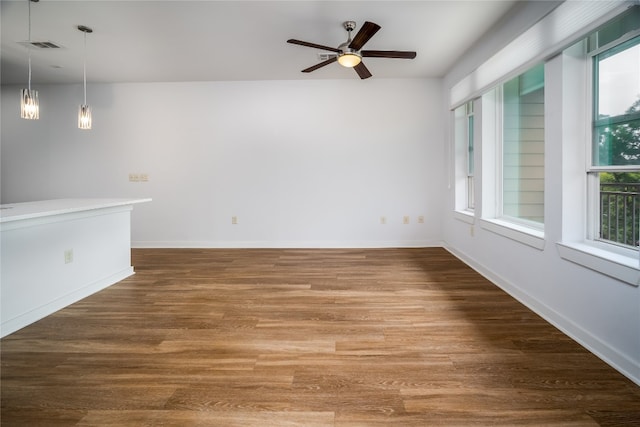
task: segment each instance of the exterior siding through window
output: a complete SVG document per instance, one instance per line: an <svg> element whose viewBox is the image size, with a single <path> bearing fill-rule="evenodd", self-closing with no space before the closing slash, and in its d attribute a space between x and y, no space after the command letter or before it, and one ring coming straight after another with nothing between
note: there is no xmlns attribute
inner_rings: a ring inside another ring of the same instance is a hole
<svg viewBox="0 0 640 427"><path fill-rule="evenodd" d="M531 70L538 78L532 77L526 73L504 84L503 91L503 215L540 223L544 223L544 84L540 77L544 74L543 65Z"/></svg>

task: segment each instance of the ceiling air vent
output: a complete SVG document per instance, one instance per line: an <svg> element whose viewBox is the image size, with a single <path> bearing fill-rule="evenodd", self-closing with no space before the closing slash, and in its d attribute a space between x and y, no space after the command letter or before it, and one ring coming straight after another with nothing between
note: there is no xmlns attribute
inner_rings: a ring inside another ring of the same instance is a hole
<svg viewBox="0 0 640 427"><path fill-rule="evenodd" d="M23 41L18 43L26 47L31 47L39 49L57 49L61 48L61 46L54 43L55 42L47 41L41 41L34 40L30 41Z"/></svg>
<svg viewBox="0 0 640 427"><path fill-rule="evenodd" d="M322 53L318 53L318 59L321 61L325 61L331 58L333 58L337 56L334 52L334 54Z"/></svg>

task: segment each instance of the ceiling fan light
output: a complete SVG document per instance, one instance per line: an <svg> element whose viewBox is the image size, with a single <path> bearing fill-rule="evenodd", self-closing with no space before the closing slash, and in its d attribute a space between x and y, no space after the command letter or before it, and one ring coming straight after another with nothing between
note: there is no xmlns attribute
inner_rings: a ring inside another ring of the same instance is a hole
<svg viewBox="0 0 640 427"><path fill-rule="evenodd" d="M337 60L339 64L345 67L352 68L360 64L361 60L361 56L356 53L347 52L339 55Z"/></svg>

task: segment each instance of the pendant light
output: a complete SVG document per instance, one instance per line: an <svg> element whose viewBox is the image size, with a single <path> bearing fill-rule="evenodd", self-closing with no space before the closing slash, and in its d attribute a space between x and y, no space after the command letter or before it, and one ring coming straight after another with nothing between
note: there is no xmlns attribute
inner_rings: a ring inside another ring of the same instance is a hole
<svg viewBox="0 0 640 427"><path fill-rule="evenodd" d="M39 102L37 90L32 90L31 87L31 7L30 2L36 2L39 0L28 0L28 89L21 89L21 118L26 119L35 120L39 119Z"/></svg>
<svg viewBox="0 0 640 427"><path fill-rule="evenodd" d="M84 52L83 75L83 80L84 102L79 106L78 119L78 129L89 130L92 128L92 120L91 107L87 104L86 93L86 34L94 32L91 28L81 25L77 27L79 31L84 32Z"/></svg>

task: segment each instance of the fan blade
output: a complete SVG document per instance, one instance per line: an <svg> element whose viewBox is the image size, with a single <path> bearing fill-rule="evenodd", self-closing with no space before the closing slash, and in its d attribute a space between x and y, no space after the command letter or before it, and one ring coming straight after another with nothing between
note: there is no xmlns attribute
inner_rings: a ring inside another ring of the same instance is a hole
<svg viewBox="0 0 640 427"><path fill-rule="evenodd" d="M361 62L353 68L355 69L355 70L361 79L366 79L372 76L372 75L363 62Z"/></svg>
<svg viewBox="0 0 640 427"><path fill-rule="evenodd" d="M370 50L362 50L361 53L363 57L389 58L410 59L414 59L416 56L416 52L410 51L392 51Z"/></svg>
<svg viewBox="0 0 640 427"><path fill-rule="evenodd" d="M307 73L311 72L337 61L337 57L332 57L327 60L315 65L303 70L302 71L302 72Z"/></svg>
<svg viewBox="0 0 640 427"><path fill-rule="evenodd" d="M356 35L351 43L348 47L357 51L361 49L367 42L381 27L373 22L366 21L362 27Z"/></svg>
<svg viewBox="0 0 640 427"><path fill-rule="evenodd" d="M331 51L336 53L340 53L342 51L338 49L326 46L312 43L298 40L294 39L290 39L286 41L288 42L287 43L295 44L308 47Z"/></svg>

